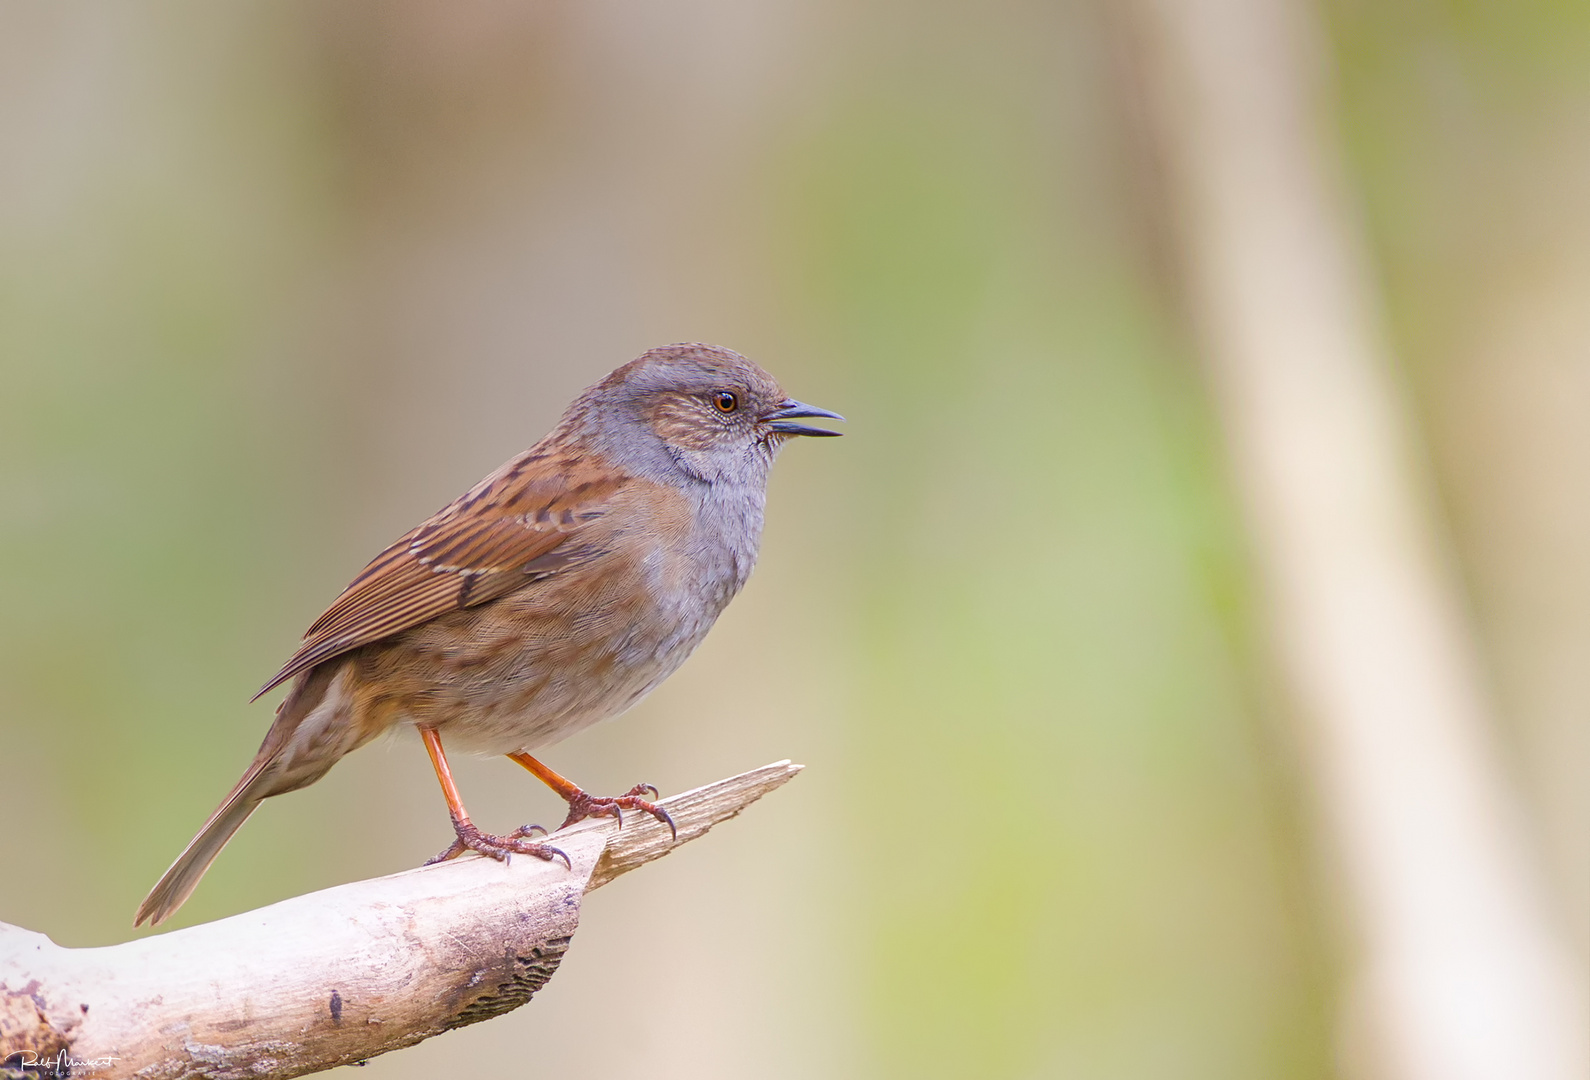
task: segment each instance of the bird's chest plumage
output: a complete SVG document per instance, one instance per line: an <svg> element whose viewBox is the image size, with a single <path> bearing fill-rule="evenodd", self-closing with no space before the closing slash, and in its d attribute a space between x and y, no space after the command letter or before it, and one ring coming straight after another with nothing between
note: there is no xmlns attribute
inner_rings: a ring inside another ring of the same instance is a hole
<svg viewBox="0 0 1590 1080"><path fill-rule="evenodd" d="M587 541L572 572L559 573L479 608L461 610L406 633L393 647L367 658L386 670L368 672L367 683L411 688L390 719L432 725L463 747L491 753L536 749L629 708L662 682L692 653L752 572L760 539L763 505L761 489L704 490L656 500L631 513L622 507Z"/></svg>
<svg viewBox="0 0 1590 1080"><path fill-rule="evenodd" d="M753 569L759 545L763 514L761 489L708 489L700 494L689 514L689 523L677 540L660 538L650 544L645 561L646 587L664 623L673 623L678 641L695 645L747 581Z"/></svg>

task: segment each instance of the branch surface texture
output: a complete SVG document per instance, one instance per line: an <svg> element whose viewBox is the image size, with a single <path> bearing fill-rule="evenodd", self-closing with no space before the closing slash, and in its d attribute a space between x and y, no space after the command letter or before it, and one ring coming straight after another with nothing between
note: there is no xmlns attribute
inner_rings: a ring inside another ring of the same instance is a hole
<svg viewBox="0 0 1590 1080"><path fill-rule="evenodd" d="M523 856L506 865L476 855L309 894L222 920L108 947L75 949L59 947L42 934L0 924L0 1076L68 1075L101 1078L287 1078L360 1061L517 1008L550 979L575 933L583 895L695 838L792 778L802 768L785 760L663 800L679 831L676 843L666 826L643 814L626 814L621 828L611 819L586 820L556 834L548 841L568 854L572 868Z"/></svg>

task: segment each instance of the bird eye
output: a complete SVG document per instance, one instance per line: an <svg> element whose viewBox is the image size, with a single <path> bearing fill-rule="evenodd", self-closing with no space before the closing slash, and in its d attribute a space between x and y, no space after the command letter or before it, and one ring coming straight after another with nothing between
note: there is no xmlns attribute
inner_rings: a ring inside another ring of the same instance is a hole
<svg viewBox="0 0 1590 1080"><path fill-rule="evenodd" d="M719 391L713 397L713 402L718 411L725 414L734 412L738 407L738 399L734 393L726 391Z"/></svg>

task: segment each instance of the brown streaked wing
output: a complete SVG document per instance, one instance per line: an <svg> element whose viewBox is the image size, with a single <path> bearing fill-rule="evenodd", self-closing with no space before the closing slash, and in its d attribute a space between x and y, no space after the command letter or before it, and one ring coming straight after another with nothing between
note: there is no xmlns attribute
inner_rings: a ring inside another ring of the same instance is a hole
<svg viewBox="0 0 1590 1080"><path fill-rule="evenodd" d="M555 550L605 512L608 501L623 481L614 474L530 453L515 460L379 554L310 627L295 654L255 697L326 660L421 624L451 611L486 603L555 572L561 562Z"/></svg>

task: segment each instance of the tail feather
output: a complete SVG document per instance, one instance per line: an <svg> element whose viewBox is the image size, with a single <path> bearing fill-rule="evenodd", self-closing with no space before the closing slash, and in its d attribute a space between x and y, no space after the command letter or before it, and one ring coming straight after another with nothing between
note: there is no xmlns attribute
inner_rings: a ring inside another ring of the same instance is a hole
<svg viewBox="0 0 1590 1080"><path fill-rule="evenodd" d="M276 792L266 789L267 761L256 761L146 897L136 913L135 927L147 920L156 926L184 903L223 848L265 797Z"/></svg>
<svg viewBox="0 0 1590 1080"><path fill-rule="evenodd" d="M283 757L301 721L321 703L341 665L325 664L299 676L278 710L274 721L250 767L141 904L135 918L135 927L148 920L156 926L183 904L226 844L265 798L302 787L321 777L339 757L359 744L355 741L306 761Z"/></svg>

